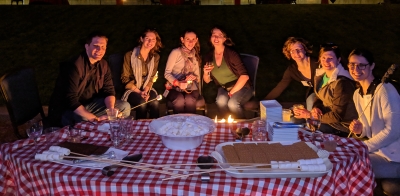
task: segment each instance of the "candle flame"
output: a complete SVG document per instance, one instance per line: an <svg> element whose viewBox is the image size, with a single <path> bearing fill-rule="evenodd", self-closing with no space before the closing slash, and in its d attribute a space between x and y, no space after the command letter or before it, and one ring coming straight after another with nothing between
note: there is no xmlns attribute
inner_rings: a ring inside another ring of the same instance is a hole
<svg viewBox="0 0 400 196"><path fill-rule="evenodd" d="M232 116L230 115L229 114L228 121L226 122L230 123L234 122L234 119L230 117Z"/></svg>

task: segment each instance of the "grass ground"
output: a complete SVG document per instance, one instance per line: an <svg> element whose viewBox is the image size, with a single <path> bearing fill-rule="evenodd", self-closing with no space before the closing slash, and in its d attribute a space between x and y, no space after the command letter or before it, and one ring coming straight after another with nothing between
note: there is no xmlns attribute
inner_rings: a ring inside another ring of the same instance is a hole
<svg viewBox="0 0 400 196"><path fill-rule="evenodd" d="M365 47L371 50L376 56L378 74L382 74L392 63L399 62L400 56L398 51L400 30L400 5L264 5L242 6L0 6L0 76L15 67L30 66L35 67L38 84L43 104L47 106L58 72L58 63L76 54L83 49L83 38L92 31L100 29L107 33L110 39L106 55L119 52L123 53L135 46L139 33L146 27L155 27L160 33L164 46L161 52L161 58L159 67L160 75L163 75L166 61L171 50L179 45L179 33L186 28L193 28L198 32L203 54L209 50L208 41L210 28L216 24L223 24L233 39L239 52L252 54L260 57L259 71L257 77L257 97L262 98L276 85L289 62L284 57L281 51L284 41L290 36L299 36L307 39L314 44L314 54L317 53L320 43L329 42L334 42L340 45L343 50L344 59L354 47ZM304 92L299 83L293 83L278 100L283 101L299 101L299 97L303 98ZM211 103L214 99L215 93L213 85L207 85L204 92L207 102ZM161 76L155 87L159 92L163 91L164 80Z"/></svg>

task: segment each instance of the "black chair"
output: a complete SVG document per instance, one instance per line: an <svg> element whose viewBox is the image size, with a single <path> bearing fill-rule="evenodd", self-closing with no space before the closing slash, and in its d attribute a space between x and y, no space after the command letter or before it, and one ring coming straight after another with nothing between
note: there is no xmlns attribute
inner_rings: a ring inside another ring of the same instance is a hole
<svg viewBox="0 0 400 196"><path fill-rule="evenodd" d="M45 121L46 116L43 110L39 95L38 89L35 78L33 68L24 68L9 73L4 75L0 78L1 92L4 100L5 100L10 119L14 130L15 135L19 138L25 138L18 132L18 127L24 124L28 121L34 119L39 113L43 121L44 126L47 125Z"/></svg>
<svg viewBox="0 0 400 196"><path fill-rule="evenodd" d="M115 89L116 95L116 99L121 99L122 96L125 91L125 88L123 84L122 85L121 76L124 59L124 55L117 53L118 54L113 54L109 56L108 61L109 65L112 75L113 84Z"/></svg>
<svg viewBox="0 0 400 196"><path fill-rule="evenodd" d="M255 116L258 116L259 114L259 100L255 97L256 91L255 92L256 84L256 78L258 67L259 61L259 57L247 54L240 54L242 61L244 64L248 73L251 83L252 81L253 87L253 96L248 102L243 105L244 110L247 111L253 112Z"/></svg>

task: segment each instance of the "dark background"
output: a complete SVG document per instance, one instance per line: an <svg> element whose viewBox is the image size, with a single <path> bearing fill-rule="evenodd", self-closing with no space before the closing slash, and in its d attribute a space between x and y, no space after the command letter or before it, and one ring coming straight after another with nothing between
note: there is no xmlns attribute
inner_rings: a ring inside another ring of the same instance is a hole
<svg viewBox="0 0 400 196"><path fill-rule="evenodd" d="M308 40L315 46L313 55L317 56L320 43L331 42L337 43L342 49L342 58L345 66L347 57L351 50L357 47L365 47L374 53L376 61L376 72L381 76L391 64L400 62L399 48L400 20L400 5L387 4L383 5L273 5L230 6L0 6L0 75L18 67L29 66L35 67L37 81L43 104L47 106L58 72L58 63L77 54L84 49L84 38L91 32L95 30L101 30L110 36L105 58L114 53L124 53L137 45L137 40L141 32L147 27L156 28L161 36L164 47L160 53L161 57L159 68L159 79L154 86L159 93L163 93L165 80L163 77L166 61L171 50L179 45L179 36L184 29L192 27L198 34L201 45L201 53L204 54L209 51L208 41L211 27L217 24L224 26L235 43L237 52L260 56L260 61L256 89L256 96L261 100L279 82L289 62L282 53L282 45L289 36L299 36ZM302 101L305 92L300 83L295 82L277 99L280 101ZM215 95L214 85L206 85L204 91L207 102L213 102ZM397 72L395 78L400 79Z"/></svg>

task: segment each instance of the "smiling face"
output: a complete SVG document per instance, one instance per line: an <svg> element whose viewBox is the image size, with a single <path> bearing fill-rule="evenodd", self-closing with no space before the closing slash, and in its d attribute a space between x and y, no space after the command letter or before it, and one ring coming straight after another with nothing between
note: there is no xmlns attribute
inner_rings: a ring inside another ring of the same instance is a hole
<svg viewBox="0 0 400 196"><path fill-rule="evenodd" d="M148 50L150 50L154 48L156 44L157 40L155 33L151 32L147 32L145 36L140 38L142 43L142 48Z"/></svg>
<svg viewBox="0 0 400 196"><path fill-rule="evenodd" d="M375 65L373 62L371 66L368 61L367 61L365 57L356 55L353 55L349 57L349 64L348 62L349 72L350 74L355 81L362 81L366 80L371 81L373 80L372 70L373 70Z"/></svg>
<svg viewBox="0 0 400 196"><path fill-rule="evenodd" d="M195 46L198 40L197 35L193 32L188 32L184 34L186 35L185 36L180 38L182 43L187 49L192 50Z"/></svg>
<svg viewBox="0 0 400 196"><path fill-rule="evenodd" d="M223 46L225 41L226 41L226 37L225 36L220 29L215 28L215 29L212 30L211 40L210 38L210 40L214 47L221 46Z"/></svg>
<svg viewBox="0 0 400 196"><path fill-rule="evenodd" d="M305 51L303 46L300 42L296 42L296 43L290 45L289 47L289 51L292 59L296 61L300 60L304 60L302 59L306 58L306 51Z"/></svg>
<svg viewBox="0 0 400 196"><path fill-rule="evenodd" d="M326 71L330 71L335 69L340 62L340 58L337 58L334 52L332 51L328 51L321 53L320 58L320 62L322 66L322 68Z"/></svg>
<svg viewBox="0 0 400 196"><path fill-rule="evenodd" d="M89 44L85 44L85 49L91 63L94 63L102 59L105 54L107 46L107 39L104 37L93 37L91 43Z"/></svg>

